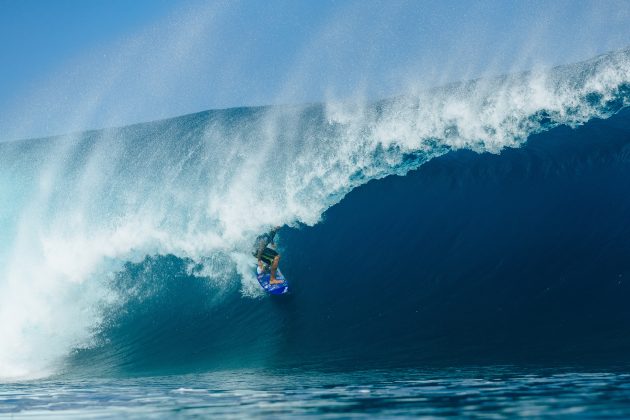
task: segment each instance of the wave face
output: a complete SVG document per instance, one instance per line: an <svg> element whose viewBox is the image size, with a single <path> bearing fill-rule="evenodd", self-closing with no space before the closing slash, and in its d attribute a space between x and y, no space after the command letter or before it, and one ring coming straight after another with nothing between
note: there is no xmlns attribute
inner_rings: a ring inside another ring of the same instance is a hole
<svg viewBox="0 0 630 420"><path fill-rule="evenodd" d="M569 66L487 80L477 80L369 104L333 104L210 111L163 121L46 139L0 143L0 227L4 235L0 253L0 378L35 377L61 372L158 372L277 364L342 363L347 360L397 364L429 360L511 360L524 356L559 357L611 354L626 358L629 314L623 308L628 270L628 162L630 83L630 49ZM287 225L280 231L283 269L295 291L286 300L263 297L252 273L251 243L256 235L274 225Z"/></svg>

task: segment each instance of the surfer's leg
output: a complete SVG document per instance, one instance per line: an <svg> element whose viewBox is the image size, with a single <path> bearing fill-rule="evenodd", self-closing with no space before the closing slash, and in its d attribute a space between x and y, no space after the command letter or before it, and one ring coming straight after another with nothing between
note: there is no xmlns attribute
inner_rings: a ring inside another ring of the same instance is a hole
<svg viewBox="0 0 630 420"><path fill-rule="evenodd" d="M281 255L276 255L272 262L270 280L269 284L279 284L283 282L279 280L276 280L276 272L278 267L280 256Z"/></svg>

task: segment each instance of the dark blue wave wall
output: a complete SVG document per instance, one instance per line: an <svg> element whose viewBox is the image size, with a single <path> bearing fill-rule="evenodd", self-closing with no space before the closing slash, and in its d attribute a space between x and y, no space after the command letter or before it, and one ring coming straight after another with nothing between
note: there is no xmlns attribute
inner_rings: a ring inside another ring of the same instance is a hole
<svg viewBox="0 0 630 420"><path fill-rule="evenodd" d="M613 364L630 361L630 113L626 110L607 120L594 120L577 129L562 127L531 137L526 146L496 155L457 151L436 159L403 177L387 177L353 190L342 202L328 210L323 221L316 226L281 230L282 268L294 287L292 295L275 298L253 299L241 297L236 280L231 286L219 286L188 273L187 262L173 256L148 257L142 264L129 264L111 285L127 298L123 306L110 310L97 335L100 346L77 352L70 360L70 366L128 372L188 371L249 366L323 366L424 365L428 363L516 363L520 362L567 363L591 362Z"/></svg>
<svg viewBox="0 0 630 420"><path fill-rule="evenodd" d="M321 349L321 353L346 351L353 356L391 360L517 361L526 359L544 361L589 360L611 362L628 359L630 344L630 126L630 112L625 111L608 120L595 120L576 130L563 127L532 137L526 146L496 155L459 151L434 160L404 177L389 177L353 191L343 202L328 211L324 222L311 229L284 232L285 271L295 282L299 310L295 314L295 339L291 347L295 353L301 348Z"/></svg>

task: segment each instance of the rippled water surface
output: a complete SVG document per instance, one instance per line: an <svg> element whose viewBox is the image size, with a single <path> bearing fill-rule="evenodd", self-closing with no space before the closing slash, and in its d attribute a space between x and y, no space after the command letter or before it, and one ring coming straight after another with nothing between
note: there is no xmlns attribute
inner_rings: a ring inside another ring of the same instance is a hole
<svg viewBox="0 0 630 420"><path fill-rule="evenodd" d="M518 369L510 367L482 367L465 369L397 370L374 370L344 373L287 370L279 371L234 371L193 375L132 378L102 380L90 379L62 379L0 385L0 417L110 417L225 417L236 418L266 416L283 417L360 417L369 415L410 417L425 416L431 417L456 416L499 418L518 416L557 417L609 417L630 418L630 375L627 370L619 371L590 370L581 372L565 369Z"/></svg>

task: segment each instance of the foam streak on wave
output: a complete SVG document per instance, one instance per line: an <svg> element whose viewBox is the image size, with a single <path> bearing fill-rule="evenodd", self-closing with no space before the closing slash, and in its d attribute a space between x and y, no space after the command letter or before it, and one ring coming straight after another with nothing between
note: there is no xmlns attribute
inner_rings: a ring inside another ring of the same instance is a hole
<svg viewBox="0 0 630 420"><path fill-rule="evenodd" d="M101 320L101 308L118 299L107 287L108 281L125 261L139 261L148 254L173 254L199 261L218 252L233 256L231 263L240 273L247 292L251 282L243 259L255 234L272 225L304 223L316 225L324 211L342 199L352 189L372 179L404 173L447 151L464 148L493 153L522 144L529 135L562 124L576 126L596 117L608 117L630 102L630 50L623 50L574 65L488 80L476 80L369 104L330 103L322 105L237 109L212 111L156 122L71 136L0 144L0 227L5 234L0 253L0 377L30 377L49 375L72 348L91 346L91 336Z"/></svg>

